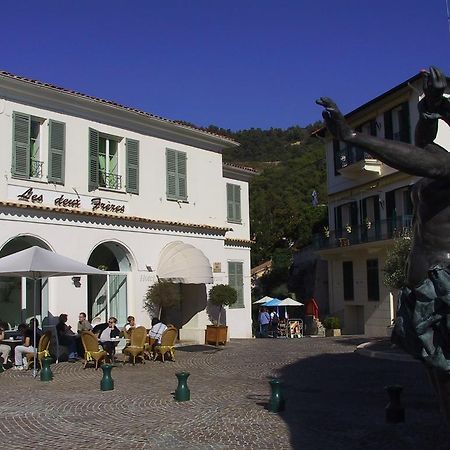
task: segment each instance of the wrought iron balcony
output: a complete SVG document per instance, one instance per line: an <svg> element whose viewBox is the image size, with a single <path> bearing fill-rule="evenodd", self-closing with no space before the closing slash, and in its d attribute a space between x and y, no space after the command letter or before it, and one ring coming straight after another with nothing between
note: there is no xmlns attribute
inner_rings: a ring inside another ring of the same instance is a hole
<svg viewBox="0 0 450 450"><path fill-rule="evenodd" d="M121 175L118 175L114 173L110 173L103 170L99 170L99 184L101 187L105 187L105 188L118 190L122 188L122 179Z"/></svg>
<svg viewBox="0 0 450 450"><path fill-rule="evenodd" d="M321 233L313 235L313 244L316 250L322 250L341 247L345 247L353 245L390 239L402 236L410 231L412 226L412 216L408 215L397 216L387 220L368 222L364 224L355 226L348 226L344 228L335 230L331 230Z"/></svg>
<svg viewBox="0 0 450 450"><path fill-rule="evenodd" d="M381 163L370 155L370 154L360 147L354 146L346 146L335 153L335 166L337 171L341 174L351 179L359 178L367 172L380 174L381 167Z"/></svg>
<svg viewBox="0 0 450 450"><path fill-rule="evenodd" d="M33 159L31 159L30 164L30 177L35 178L42 178L43 166L44 162Z"/></svg>

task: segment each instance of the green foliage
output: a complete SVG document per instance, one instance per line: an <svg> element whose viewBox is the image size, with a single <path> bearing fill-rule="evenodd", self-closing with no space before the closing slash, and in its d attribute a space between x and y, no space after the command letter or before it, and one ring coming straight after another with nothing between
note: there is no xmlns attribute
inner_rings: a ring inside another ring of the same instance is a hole
<svg viewBox="0 0 450 450"><path fill-rule="evenodd" d="M179 306L181 299L180 289L179 285L169 281L161 280L149 287L147 291L144 303L144 307L149 313L153 313L155 304L161 309L163 308L170 309Z"/></svg>
<svg viewBox="0 0 450 450"><path fill-rule="evenodd" d="M411 249L412 241L411 237L409 235L405 235L396 239L395 238L392 248L387 253L384 269L383 268L384 276L384 283L388 288L401 289L407 285L407 263L409 254Z"/></svg>
<svg viewBox="0 0 450 450"><path fill-rule="evenodd" d="M341 328L340 324L340 320L339 317L333 316L329 316L324 319L323 324L324 328L329 330L334 329L339 329Z"/></svg>
<svg viewBox="0 0 450 450"><path fill-rule="evenodd" d="M209 299L214 305L221 306L229 306L233 304L237 301L237 291L232 287L228 285L223 284L219 284L212 287L209 292Z"/></svg>

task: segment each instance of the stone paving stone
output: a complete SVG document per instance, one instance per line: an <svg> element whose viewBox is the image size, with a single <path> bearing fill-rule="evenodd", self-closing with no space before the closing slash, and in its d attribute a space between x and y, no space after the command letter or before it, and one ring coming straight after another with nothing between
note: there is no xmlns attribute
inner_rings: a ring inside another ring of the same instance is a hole
<svg viewBox="0 0 450 450"><path fill-rule="evenodd" d="M0 440L6 448L43 450L52 449L197 449L201 450L266 449L345 449L410 450L416 448L437 450L450 448L449 432L439 413L437 404L421 364L368 358L354 353L355 348L364 338L328 338L233 340L224 347L192 346L177 349L175 362L148 362L144 365L119 365L112 370L115 387L114 391L104 392L100 390L101 370L83 369L81 363L52 365L55 380L44 383L32 378L31 372L16 372L9 370L0 375L0 391L2 395L0 406ZM397 425L384 424L384 411L388 398L383 387L389 384L402 384L404 388L403 403L406 409L406 423ZM270 395L269 378L279 375L284 381L286 410L278 414L268 412L265 408ZM191 372L188 382L191 392L191 401L178 403L172 397L178 383L174 373L183 370Z"/></svg>

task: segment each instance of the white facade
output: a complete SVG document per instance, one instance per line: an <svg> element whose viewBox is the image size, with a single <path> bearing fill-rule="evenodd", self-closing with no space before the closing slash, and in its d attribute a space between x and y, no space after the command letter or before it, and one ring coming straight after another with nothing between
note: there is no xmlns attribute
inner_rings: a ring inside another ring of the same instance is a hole
<svg viewBox="0 0 450 450"><path fill-rule="evenodd" d="M208 290L214 284L229 282L228 263L238 263L242 270L242 304L226 311L230 337L251 338L250 258L248 190L249 170L222 164L221 149L238 144L229 139L108 102L0 72L0 146L2 153L0 164L0 257L30 245L39 245L66 256L104 269L110 275L99 282L82 276L80 285L69 278L51 279L43 285L41 319L67 312L71 326L75 326L79 311L87 311L89 319L118 314L119 322L131 313L140 325L150 326L150 317L143 308L144 296L149 286L157 281L161 251L172 242L194 246L207 258L213 270L213 278L210 283L183 284L180 318L180 338L203 342L208 317L205 311ZM26 283L8 279L0 282L0 319L15 324L30 317ZM240 218L230 221L227 215L227 184L235 185L240 193ZM171 160L167 151L184 158L181 167L176 159L176 176L172 185L168 182ZM29 127L27 137L22 138L23 124ZM30 141L29 147L24 151L21 140ZM92 184L93 174L98 177L96 185ZM91 165L94 154L98 165ZM186 260L186 269L194 262Z"/></svg>
<svg viewBox="0 0 450 450"><path fill-rule="evenodd" d="M328 261L330 313L340 317L344 334L365 334L369 336L386 335L386 329L395 317L396 303L395 293L383 284L383 272L387 251L393 243L393 239L411 228L412 218L412 205L410 201L410 188L417 178L400 172L374 159L368 154L355 148L348 148L343 142L327 141L327 172L329 215L329 230L325 230L318 240L320 257ZM418 119L417 103L421 97L422 81L419 74L363 105L346 116L351 127L359 131L382 137L413 143L415 126ZM450 148L450 136L448 127L440 125L436 142L446 148Z"/></svg>

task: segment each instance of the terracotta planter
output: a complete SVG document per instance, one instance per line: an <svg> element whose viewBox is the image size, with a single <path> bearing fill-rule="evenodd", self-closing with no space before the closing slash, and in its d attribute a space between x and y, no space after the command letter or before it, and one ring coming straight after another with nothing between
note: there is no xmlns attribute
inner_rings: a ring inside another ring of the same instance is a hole
<svg viewBox="0 0 450 450"><path fill-rule="evenodd" d="M228 327L224 325L217 326L215 325L207 325L207 328L205 332L205 344L212 344L216 345L216 346L220 344L225 345L227 340L227 333Z"/></svg>

